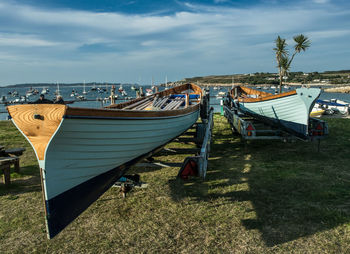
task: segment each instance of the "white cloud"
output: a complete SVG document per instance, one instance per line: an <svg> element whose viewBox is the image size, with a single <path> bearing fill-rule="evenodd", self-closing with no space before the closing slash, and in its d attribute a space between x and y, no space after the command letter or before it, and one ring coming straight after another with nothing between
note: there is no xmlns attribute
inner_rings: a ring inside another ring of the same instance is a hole
<svg viewBox="0 0 350 254"><path fill-rule="evenodd" d="M349 37L350 33L350 29L345 29L341 30L331 30L317 31L313 31L308 33L309 37L314 39L315 40L327 39L331 38L342 37Z"/></svg>
<svg viewBox="0 0 350 254"><path fill-rule="evenodd" d="M195 75L209 71L213 73L224 73L235 69L235 73L241 72L274 71L273 54L273 42L277 34L290 39L294 34L305 33L311 40L327 45L326 39L340 37L349 38L349 13L347 9L329 6L325 8L308 8L304 6L290 7L274 5L257 6L243 9L182 3L194 12L184 11L178 12L173 15L130 15L119 13L97 13L85 11L40 9L36 7L0 2L0 51L7 53L0 57L0 64L11 61L24 63L17 66L25 73L25 63L35 64L39 71L41 62L47 68L70 66L76 66L76 78L84 72L99 77L102 70L115 70L110 75L116 75L126 82L131 76L124 75L134 68L144 73L156 72L171 68L174 73L187 74L191 72ZM12 71L0 67L0 71Z"/></svg>
<svg viewBox="0 0 350 254"><path fill-rule="evenodd" d="M321 4L325 4L330 2L330 0L313 0L314 3Z"/></svg>
<svg viewBox="0 0 350 254"><path fill-rule="evenodd" d="M17 47L44 47L57 46L61 44L51 41L43 40L32 35L13 34L1 33L0 34L0 46Z"/></svg>
<svg viewBox="0 0 350 254"><path fill-rule="evenodd" d="M218 4L223 3L229 2L229 0L214 0L214 3Z"/></svg>

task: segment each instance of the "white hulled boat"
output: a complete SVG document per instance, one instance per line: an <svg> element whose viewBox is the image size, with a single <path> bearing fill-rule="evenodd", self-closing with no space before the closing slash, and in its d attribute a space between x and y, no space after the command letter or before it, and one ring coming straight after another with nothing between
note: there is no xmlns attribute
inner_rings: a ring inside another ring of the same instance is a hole
<svg viewBox="0 0 350 254"><path fill-rule="evenodd" d="M64 228L119 179L131 165L161 149L164 145L190 128L198 120L202 91L198 86L191 84L186 84L163 91L150 96L137 99L119 104L115 104L102 109L82 108L73 108L66 105L54 104L29 104L6 107L13 122L34 148L39 164L43 187L48 237L52 238Z"/></svg>
<svg viewBox="0 0 350 254"><path fill-rule="evenodd" d="M310 113L316 101L320 94L321 90L314 88L302 88L279 94L273 94L256 90L242 86L239 86L232 89L230 94L231 98L239 104L240 110L272 125L276 125L288 132L300 138L305 139L309 136L308 129Z"/></svg>

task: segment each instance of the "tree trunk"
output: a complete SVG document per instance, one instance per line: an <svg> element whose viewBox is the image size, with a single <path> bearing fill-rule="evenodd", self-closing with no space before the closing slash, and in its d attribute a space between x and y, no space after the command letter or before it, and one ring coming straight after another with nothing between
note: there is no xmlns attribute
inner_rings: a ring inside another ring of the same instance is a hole
<svg viewBox="0 0 350 254"><path fill-rule="evenodd" d="M282 92L282 77L283 79L282 75L282 71L280 66L279 68L279 82L280 80L279 85L279 94L283 93Z"/></svg>

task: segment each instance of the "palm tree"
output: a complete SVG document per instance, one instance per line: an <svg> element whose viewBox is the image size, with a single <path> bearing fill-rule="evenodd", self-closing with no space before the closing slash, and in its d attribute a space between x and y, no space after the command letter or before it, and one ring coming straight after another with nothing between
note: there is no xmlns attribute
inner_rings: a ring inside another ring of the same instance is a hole
<svg viewBox="0 0 350 254"><path fill-rule="evenodd" d="M279 74L280 84L279 91L281 94L282 88L282 79L284 75L287 75L290 68L290 66L296 54L301 52L302 51L306 51L306 49L310 47L311 43L311 42L307 37L302 34L298 35L293 37L293 38L296 44L294 46L294 52L291 58L289 60L288 53L288 49L286 49L287 44L284 39L282 39L279 35L275 41L276 45L277 46L273 49L276 53L277 66L279 70Z"/></svg>
<svg viewBox="0 0 350 254"><path fill-rule="evenodd" d="M288 56L282 56L280 60L280 64L281 72L282 79L286 76L287 78L290 68L291 61L288 58ZM280 82L280 89L279 93L281 93L282 82L281 84Z"/></svg>
<svg viewBox="0 0 350 254"><path fill-rule="evenodd" d="M275 41L276 47L272 49L274 50L276 54L277 66L279 70L279 77L280 83L279 85L280 89L279 89L281 93L282 81L282 67L281 63L282 59L288 57L288 51L287 46L286 39L282 39L279 35Z"/></svg>

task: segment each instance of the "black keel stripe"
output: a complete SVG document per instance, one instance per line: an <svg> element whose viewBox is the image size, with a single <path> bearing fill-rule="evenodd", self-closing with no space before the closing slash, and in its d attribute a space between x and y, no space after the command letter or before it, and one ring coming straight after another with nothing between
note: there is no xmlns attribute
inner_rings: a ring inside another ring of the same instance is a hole
<svg viewBox="0 0 350 254"><path fill-rule="evenodd" d="M141 160L148 157L162 149L165 144L124 164L99 175L64 192L45 202L47 213L48 238L51 239L59 233L85 210L105 192L127 171L129 167Z"/></svg>

